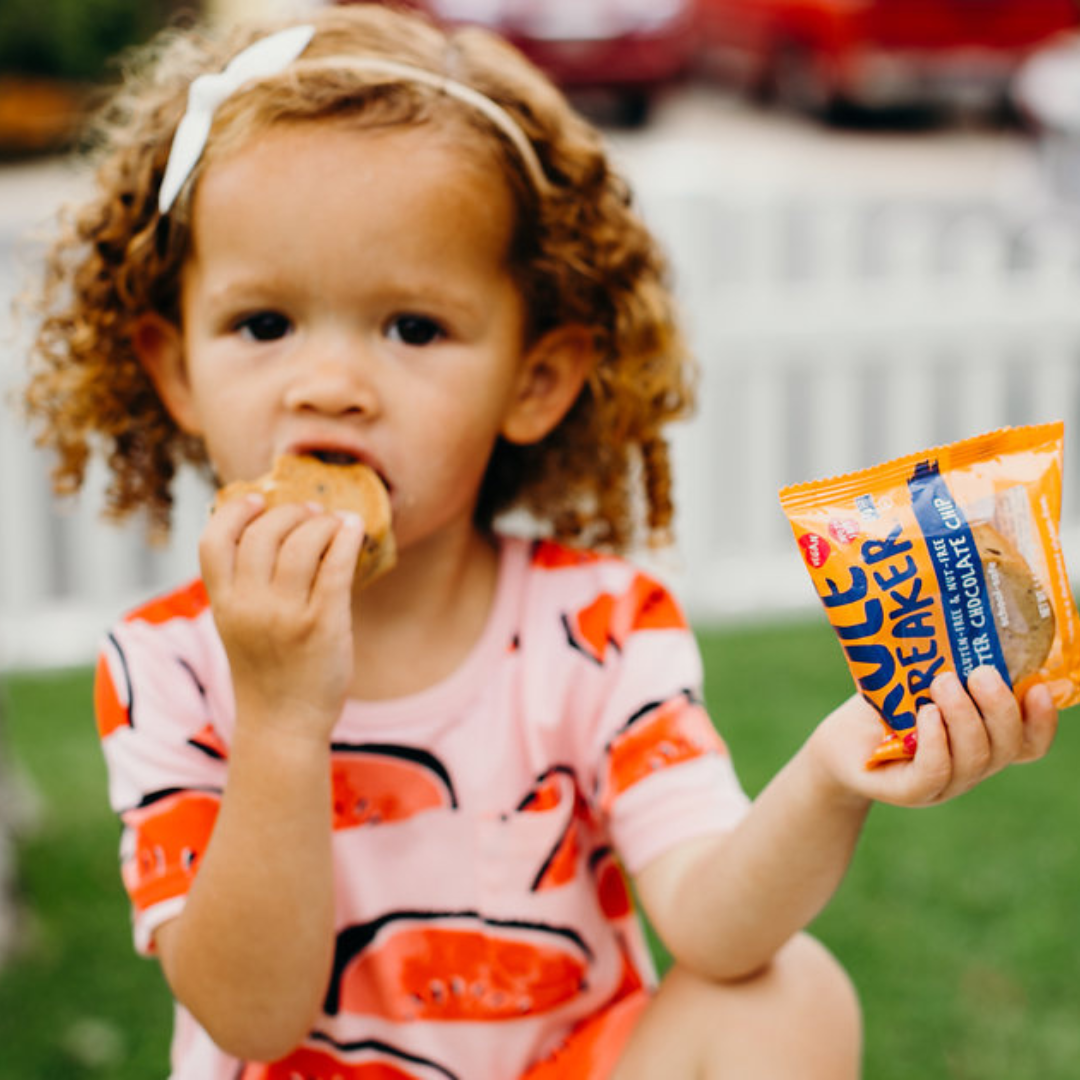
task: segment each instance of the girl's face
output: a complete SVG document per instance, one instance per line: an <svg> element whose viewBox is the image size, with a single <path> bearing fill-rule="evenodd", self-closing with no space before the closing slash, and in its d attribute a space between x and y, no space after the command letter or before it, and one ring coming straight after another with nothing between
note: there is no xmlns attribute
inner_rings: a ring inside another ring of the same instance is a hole
<svg viewBox="0 0 1080 1080"><path fill-rule="evenodd" d="M201 436L220 481L251 479L267 470L275 454L299 451L368 462L383 476L390 490L398 542L403 548L447 527L470 528L477 493L497 437L533 442L555 426L580 389L585 364L578 338L557 332L529 349L524 348L525 312L507 262L515 209L501 172L430 126L365 130L324 121L276 126L231 155L209 164L195 194L191 255L182 278L180 330L149 316L136 333L136 346L172 415L185 430Z"/></svg>

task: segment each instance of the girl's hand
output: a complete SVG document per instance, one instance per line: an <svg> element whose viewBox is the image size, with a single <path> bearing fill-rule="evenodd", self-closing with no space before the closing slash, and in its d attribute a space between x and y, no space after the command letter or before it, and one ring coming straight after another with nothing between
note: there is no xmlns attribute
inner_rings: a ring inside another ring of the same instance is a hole
<svg viewBox="0 0 1080 1080"><path fill-rule="evenodd" d="M842 705L817 728L808 747L819 764L841 787L858 796L901 806L927 806L944 802L970 789L1011 764L1037 760L1048 751L1056 733L1057 709L1046 686L1035 686L1026 694L1022 708L1005 681L995 669L983 666L969 675L967 692L954 672L941 674L930 687L933 704L924 705L917 716L918 745L914 759L868 769L864 764L882 736L883 728L873 708L857 695Z"/></svg>
<svg viewBox="0 0 1080 1080"><path fill-rule="evenodd" d="M352 581L363 538L362 522L353 515L330 514L315 506L289 505L267 510L258 496L224 503L211 517L200 542L200 562L214 617L230 663L240 723L253 718L260 726L275 725L294 734L328 740L346 699L353 676Z"/></svg>

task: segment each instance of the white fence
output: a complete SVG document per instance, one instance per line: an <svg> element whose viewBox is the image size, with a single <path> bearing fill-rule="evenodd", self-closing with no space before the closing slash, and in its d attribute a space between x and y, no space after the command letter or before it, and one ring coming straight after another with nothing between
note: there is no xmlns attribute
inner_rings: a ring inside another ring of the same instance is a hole
<svg viewBox="0 0 1080 1080"><path fill-rule="evenodd" d="M1017 219L998 206L932 200L718 195L683 180L677 189L654 186L642 193L646 215L670 247L689 330L704 367L699 417L676 432L680 545L677 560L662 560L694 617L702 621L814 606L816 602L779 507L776 490L786 483L837 473L1006 424L1063 418L1070 434L1079 430L1080 330L1080 231L1068 218ZM131 601L194 572L194 541L205 513L206 492L187 477L177 533L169 551L151 552L136 529L120 530L97 522L96 476L84 498L63 510L47 497L47 463L28 448L25 434L9 413L0 418L0 666L86 662L103 628ZM1074 577L1080 562L1080 506L1076 439L1069 439L1063 530ZM11 383L18 359L8 355L0 369Z"/></svg>
<svg viewBox="0 0 1080 1080"><path fill-rule="evenodd" d="M882 460L1009 424L1064 419L1067 431L1063 532L1070 567L1080 560L1080 295L1080 230L1075 219L1060 213L1020 219L997 205L903 200L745 199L738 203L656 190L646 202L647 213L672 250L694 343L705 365L700 415L677 437L683 553L679 584L691 610L699 620L817 603L778 502L777 489L787 483L843 473Z"/></svg>

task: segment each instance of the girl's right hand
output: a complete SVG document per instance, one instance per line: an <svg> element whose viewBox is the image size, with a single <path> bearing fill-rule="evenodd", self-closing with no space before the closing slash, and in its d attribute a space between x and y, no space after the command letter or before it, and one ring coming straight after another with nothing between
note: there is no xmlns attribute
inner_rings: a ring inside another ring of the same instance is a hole
<svg viewBox="0 0 1080 1080"><path fill-rule="evenodd" d="M200 564L217 628L229 659L237 704L237 724L253 723L328 742L349 691L353 675L352 580L364 535L362 522L354 515L328 513L318 506L297 504L268 509L258 496L226 502L212 514L199 544Z"/></svg>
<svg viewBox="0 0 1080 1080"><path fill-rule="evenodd" d="M918 745L913 760L889 763L871 770L865 763L881 737L882 727L874 709L857 695L848 700L821 723L807 744L814 760L846 790L857 797L909 807L937 805L966 792L1010 765L1038 760L1048 752L1056 732L1058 713L1047 687L1034 686L1019 703L1007 682L993 668L981 667L971 673L966 690L954 672L939 674L929 689L933 703L922 705L917 718Z"/></svg>

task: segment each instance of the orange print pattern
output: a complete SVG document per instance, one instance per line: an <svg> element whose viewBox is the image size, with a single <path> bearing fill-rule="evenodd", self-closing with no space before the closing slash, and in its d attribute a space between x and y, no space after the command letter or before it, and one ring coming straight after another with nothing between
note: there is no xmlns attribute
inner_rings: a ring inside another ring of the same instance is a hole
<svg viewBox="0 0 1080 1080"><path fill-rule="evenodd" d="M570 644L600 664L604 664L609 646L621 650L632 633L643 630L686 629L685 617L668 592L656 582L645 575L639 574L634 579L628 591L620 597L603 592L586 606L565 619Z"/></svg>
<svg viewBox="0 0 1080 1080"><path fill-rule="evenodd" d="M616 798L642 779L661 769L713 753L726 754L726 748L703 707L693 700L688 693L671 700L648 706L636 715L616 736L609 747L606 775L602 782L601 802L606 808Z"/></svg>
<svg viewBox="0 0 1080 1080"><path fill-rule="evenodd" d="M195 619L210 607L210 602L205 586L201 580L196 580L184 588L149 602L135 609L125 617L127 622L143 621L155 625L163 624L175 619Z"/></svg>
<svg viewBox="0 0 1080 1080"><path fill-rule="evenodd" d="M550 1011L579 994L591 955L577 934L533 924L499 924L472 913L399 913L372 924L351 927L339 934L331 989L324 1007L326 1012L377 1015L394 1022L425 1020L486 1022L511 1019Z"/></svg>
<svg viewBox="0 0 1080 1080"><path fill-rule="evenodd" d="M440 1067L403 1053L397 1053L390 1047L362 1052L363 1060L349 1061L314 1048L302 1047L277 1062L270 1064L249 1064L242 1071L238 1080L430 1080L455 1080L453 1074Z"/></svg>
<svg viewBox="0 0 1080 1080"><path fill-rule="evenodd" d="M333 821L336 830L405 820L425 810L455 807L456 801L449 773L434 755L405 746L334 744L332 761Z"/></svg>
<svg viewBox="0 0 1080 1080"><path fill-rule="evenodd" d="M572 771L564 767L556 767L540 778L537 785L517 808L521 813L536 813L554 811L561 806L566 808L566 824L556 844L539 870L532 887L533 892L559 887L572 881L576 875L582 848L581 843L582 824L589 819L588 805L580 792Z"/></svg>
<svg viewBox="0 0 1080 1080"><path fill-rule="evenodd" d="M131 726L130 705L126 689L122 697L111 674L106 654L102 653L97 660L94 683L94 709L99 737L104 740L116 731Z"/></svg>
<svg viewBox="0 0 1080 1080"><path fill-rule="evenodd" d="M625 993L621 991L605 1009L589 1018L577 1026L553 1055L530 1068L521 1080L582 1080L612 1075L624 1049L649 1002L649 994L640 988L628 987Z"/></svg>
<svg viewBox="0 0 1080 1080"><path fill-rule="evenodd" d="M545 569L561 569L593 564L602 560L605 556L592 551L572 548L549 541L539 541L535 544L532 554L532 565Z"/></svg>
<svg viewBox="0 0 1080 1080"><path fill-rule="evenodd" d="M603 848L594 853L590 861L596 882L602 911L609 920L614 922L627 918L633 914L633 901L625 875L611 848Z"/></svg>
<svg viewBox="0 0 1080 1080"><path fill-rule="evenodd" d="M222 760L228 760L228 749L217 730L211 723L207 723L198 733L189 740L190 744L215 758Z"/></svg>
<svg viewBox="0 0 1080 1080"><path fill-rule="evenodd" d="M158 903L187 893L211 834L220 806L220 797L217 793L181 791L165 795L144 806L124 812L121 817L134 838L134 850L123 862L122 873L125 886L136 909L142 911Z"/></svg>

